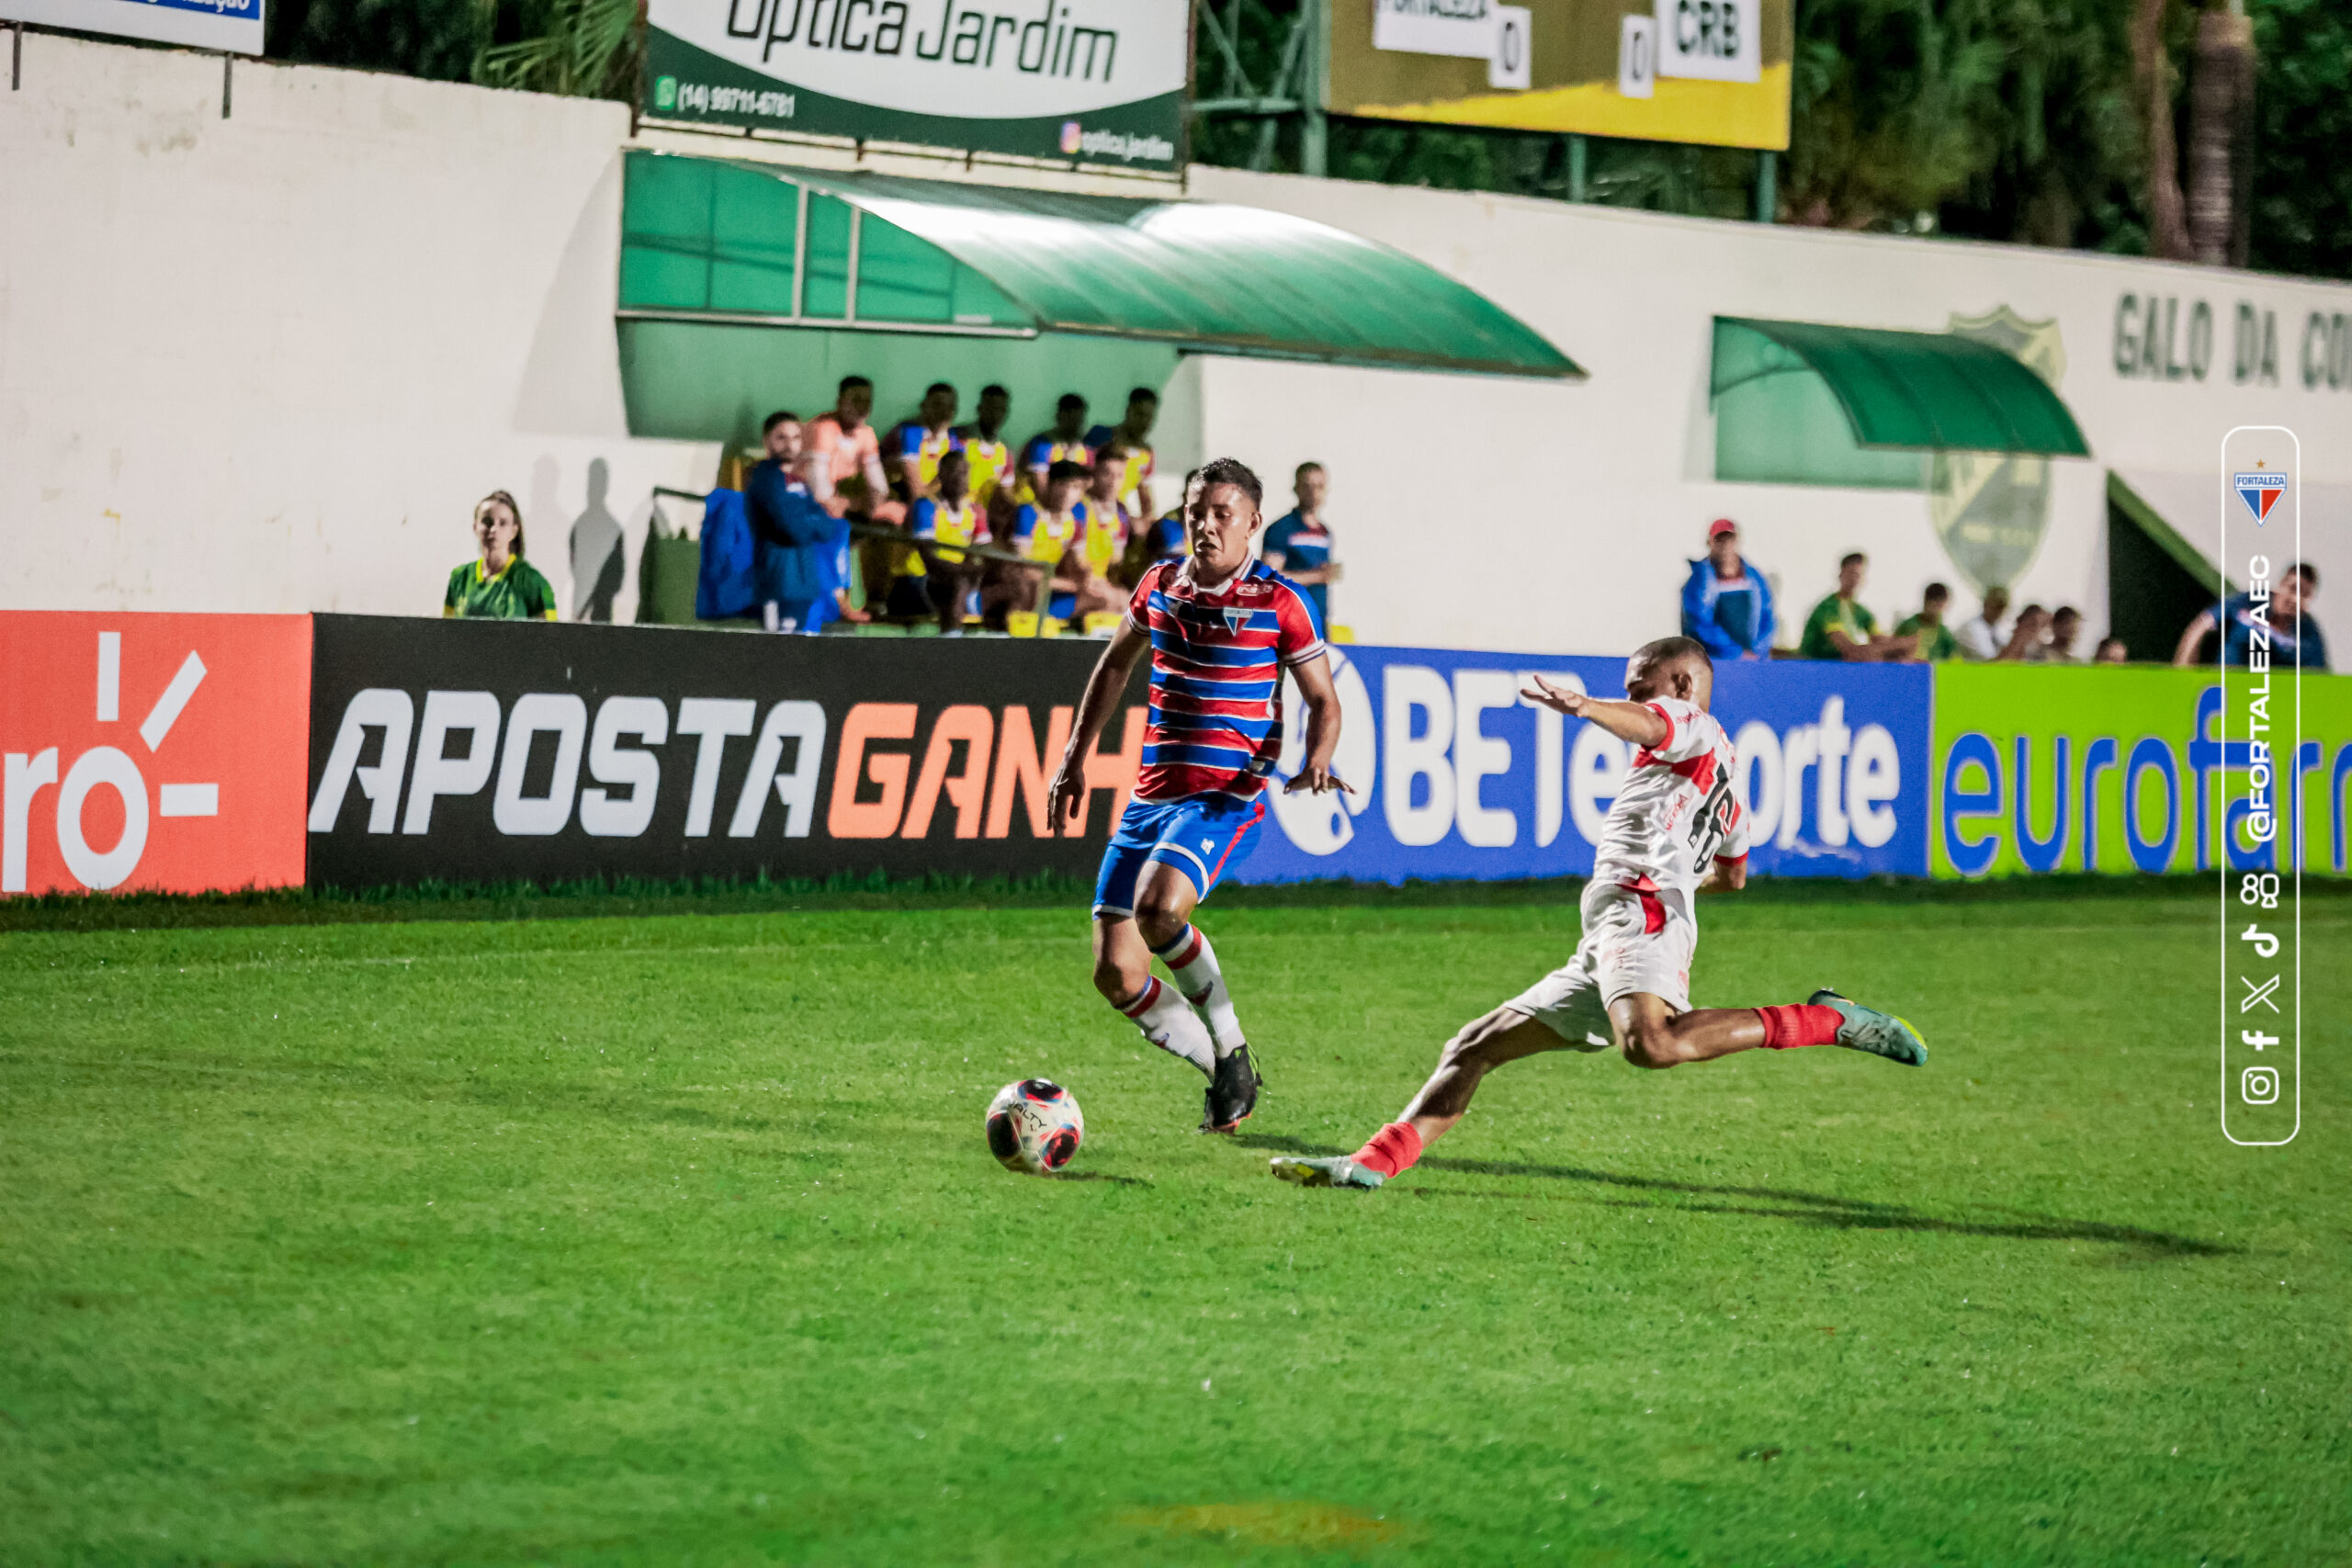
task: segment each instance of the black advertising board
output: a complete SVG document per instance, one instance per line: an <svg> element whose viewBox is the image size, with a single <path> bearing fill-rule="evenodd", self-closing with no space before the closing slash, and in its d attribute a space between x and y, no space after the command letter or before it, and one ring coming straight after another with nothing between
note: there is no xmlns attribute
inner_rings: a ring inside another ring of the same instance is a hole
<svg viewBox="0 0 2352 1568"><path fill-rule="evenodd" d="M1076 826L1050 822L1045 795L1100 642L1084 640L810 638L687 630L318 615L314 619L309 780L309 881L314 886L636 876L822 876L835 873L1091 875L1136 772L1145 720L1138 685L1090 760L1088 809Z"/></svg>

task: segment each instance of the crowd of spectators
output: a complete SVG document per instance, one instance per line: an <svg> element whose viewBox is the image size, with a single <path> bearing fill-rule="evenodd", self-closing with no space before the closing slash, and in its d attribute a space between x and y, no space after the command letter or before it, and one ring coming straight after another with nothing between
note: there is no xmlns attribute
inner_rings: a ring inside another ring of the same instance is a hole
<svg viewBox="0 0 2352 1568"><path fill-rule="evenodd" d="M1736 523L1717 518L1707 529L1707 555L1692 563L1681 594L1681 631L1702 642L1718 660L1788 657L1822 660L1934 662L1954 660L2057 664L2120 664L2131 660L2130 649L2116 637L2102 638L2086 657L2081 649L2084 618L2075 606L2026 604L2011 617L2011 595L1999 584L1985 589L1977 614L1954 628L1951 626L1951 590L1941 581L1927 584L1919 608L1883 632L1877 615L1860 600L1870 563L1860 551L1840 559L1837 585L1809 613L1792 654L1775 649L1773 596L1765 577L1744 558ZM2171 661L2182 667L2198 662L2218 632L2218 657L2230 664L2245 665L2257 624L2267 625L2274 658L2311 670L2328 669L2324 637L2304 608L2318 587L2316 569L2301 562L2290 566L2265 599L2240 592L2215 612L2201 613L2183 633Z"/></svg>
<svg viewBox="0 0 2352 1568"><path fill-rule="evenodd" d="M878 433L872 422L876 389L866 377L842 379L832 408L812 419L779 410L762 422L760 452L735 485L724 483L705 497L705 589L743 565L713 565L708 543L716 532L748 542L750 600L768 631L813 633L833 623L934 624L944 635L959 635L971 624L1024 631L1122 615L1129 592L1152 564L1188 553L1182 484L1161 510L1151 436L1159 400L1151 388L1134 388L1117 423L1089 423L1087 400L1073 391L1058 398L1052 425L1015 446L1007 436L1013 401L1002 385L983 387L972 422L958 424L959 397L952 383L932 383L912 415ZM451 572L443 600L446 616L556 620L556 599L548 580L525 560L521 508L502 490L477 504L473 523L479 554ZM1295 473L1296 506L1270 530L1266 558L1303 586L1323 612L1340 572L1324 508L1329 479L1321 464L1304 463ZM705 608L697 613L726 619L741 607Z"/></svg>
<svg viewBox="0 0 2352 1568"><path fill-rule="evenodd" d="M943 635L959 635L970 625L1023 631L1061 624L1102 626L1123 613L1127 595L1151 564L1187 553L1181 491L1160 511L1151 436L1159 404L1155 390L1134 388L1117 423L1088 423L1088 401L1076 392L1058 398L1052 424L1014 447L1006 437L1012 399L1001 385L982 388L974 421L959 425L957 389L944 381L929 386L915 413L877 435L871 422L875 389L865 377L842 380L833 410L808 423L781 411L763 423L764 457L745 478L742 493L763 625L775 631L811 633L836 620L935 624ZM1306 464L1298 470L1299 506L1269 535L1269 557L1323 604L1340 571L1322 510L1327 483L1321 465ZM852 606L853 554L865 607Z"/></svg>
<svg viewBox="0 0 2352 1568"><path fill-rule="evenodd" d="M1074 392L1058 399L1053 424L1013 449L1005 435L1012 400L1001 385L982 388L973 422L957 424L958 392L945 381L929 386L915 413L878 434L871 422L875 389L865 377L842 379L833 409L811 421L780 411L763 422L761 459L745 473L740 502L753 542L754 603L768 631L812 633L833 622L931 624L952 637L975 623L1001 629L1116 616L1149 566L1187 553L1181 485L1170 509L1159 510L1151 435L1159 400L1150 388L1134 388L1119 423L1087 424L1087 400ZM1949 585L1928 582L1918 607L1886 632L1861 597L1870 562L1859 550L1840 559L1836 587L1811 608L1792 651L1775 647L1778 621L1770 581L1744 557L1737 524L1721 517L1707 525L1705 555L1691 563L1680 594L1681 629L1720 660L1801 659L1865 662L2127 663L2132 652L2114 636L2082 652L2084 617L2074 605L2012 607L2007 587L1986 587L1974 615L1953 626ZM2243 592L2191 620L2171 654L2177 667L2211 658L2245 666L2261 628L2276 660L2328 670L2325 637L2307 609L2320 584L2312 565L2292 562L2264 597ZM450 572L442 612L447 617L557 620L557 600L548 581L526 559L522 512L511 493L496 491L473 509L477 555ZM1329 477L1321 463L1302 463L1294 473L1295 506L1266 529L1263 559L1302 587L1328 625L1329 586L1342 577L1325 513Z"/></svg>

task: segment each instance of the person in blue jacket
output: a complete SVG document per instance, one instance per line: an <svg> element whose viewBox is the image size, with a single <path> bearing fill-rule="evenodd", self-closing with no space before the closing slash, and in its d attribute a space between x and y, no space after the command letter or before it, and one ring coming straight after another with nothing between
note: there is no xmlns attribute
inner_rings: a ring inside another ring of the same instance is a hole
<svg viewBox="0 0 2352 1568"><path fill-rule="evenodd" d="M754 580L764 628L777 632L813 632L821 622L816 612L829 594L820 552L843 532L843 525L826 504L818 502L794 471L801 455L802 426L796 414L779 411L763 422L763 441L767 456L752 469L745 481L746 511L754 538Z"/></svg>
<svg viewBox="0 0 2352 1568"><path fill-rule="evenodd" d="M1729 519L1717 519L1709 525L1707 556L1693 563L1681 594L1681 626L1683 634L1700 641L1716 660L1769 658L1776 625L1770 587L1760 572L1749 570L1739 551L1737 525Z"/></svg>

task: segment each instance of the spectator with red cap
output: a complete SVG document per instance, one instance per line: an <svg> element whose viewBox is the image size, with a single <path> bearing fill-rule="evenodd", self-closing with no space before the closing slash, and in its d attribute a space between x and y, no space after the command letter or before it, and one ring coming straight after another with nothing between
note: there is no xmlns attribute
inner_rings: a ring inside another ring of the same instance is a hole
<svg viewBox="0 0 2352 1568"><path fill-rule="evenodd" d="M1720 517L1708 526L1706 557L1693 562L1682 592L1681 627L1683 634L1699 641L1714 660L1769 658L1776 624L1770 587L1760 572L1751 570L1740 553L1737 525L1731 520Z"/></svg>

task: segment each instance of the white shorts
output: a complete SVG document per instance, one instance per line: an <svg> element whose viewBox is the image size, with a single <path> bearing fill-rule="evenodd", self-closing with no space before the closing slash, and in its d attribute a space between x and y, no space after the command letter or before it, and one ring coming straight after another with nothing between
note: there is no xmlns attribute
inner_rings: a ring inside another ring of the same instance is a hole
<svg viewBox="0 0 2352 1568"><path fill-rule="evenodd" d="M1636 993L1657 995L1677 1012L1689 1010L1689 976L1696 944L1696 927L1684 895L1670 890L1650 893L1615 885L1595 883L1588 886L1581 901L1583 937L1571 961L1505 1004L1542 1021L1577 1050L1607 1050L1614 1041L1607 1007L1621 996Z"/></svg>

